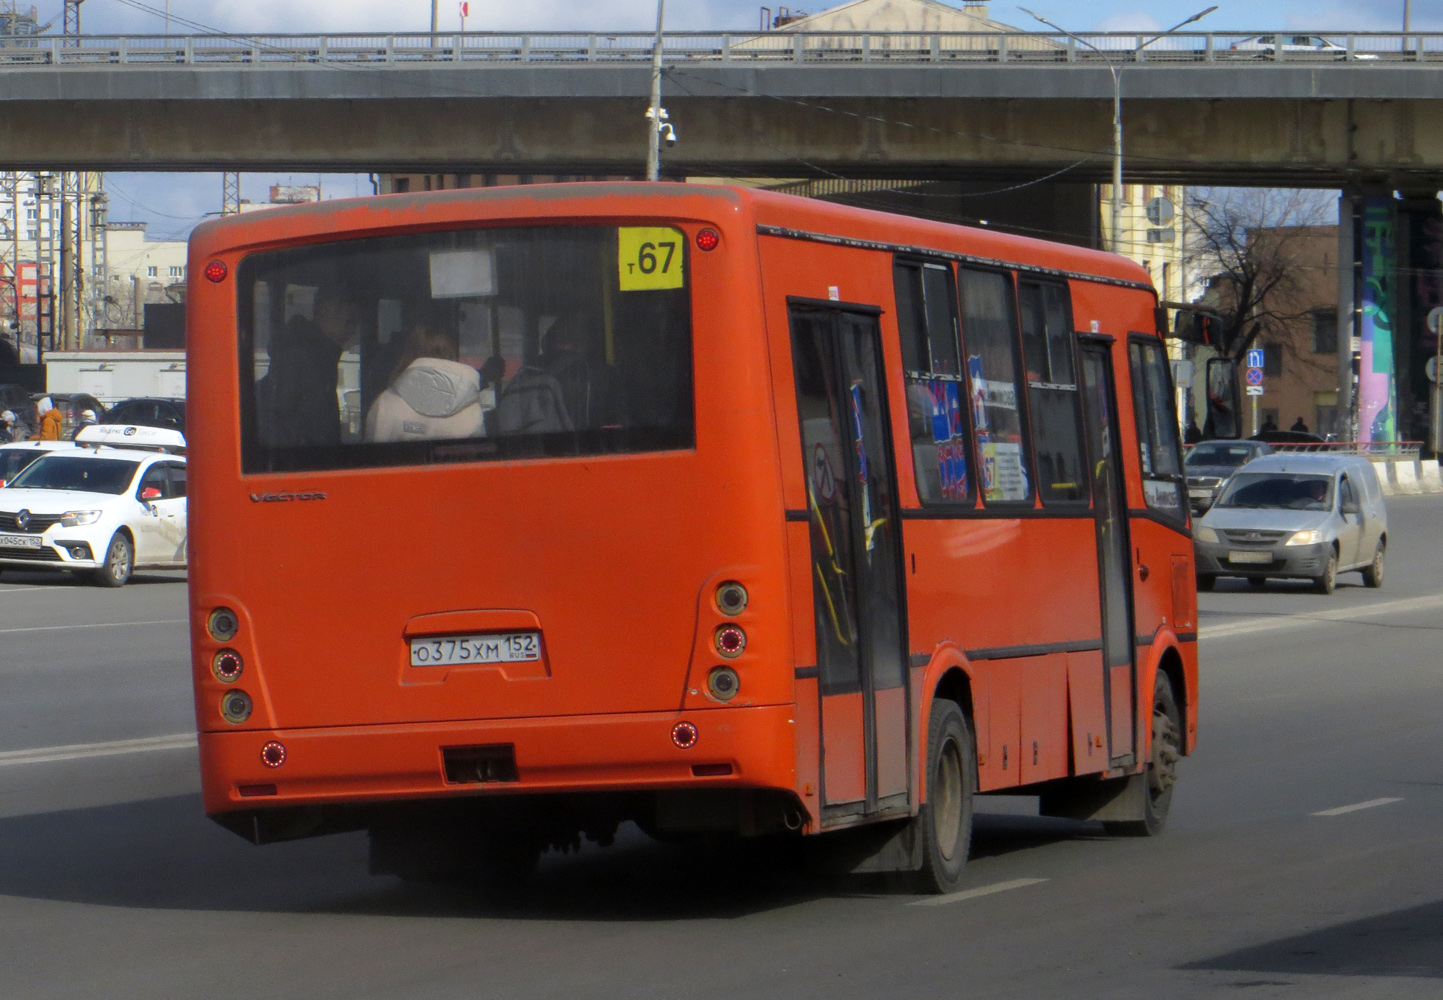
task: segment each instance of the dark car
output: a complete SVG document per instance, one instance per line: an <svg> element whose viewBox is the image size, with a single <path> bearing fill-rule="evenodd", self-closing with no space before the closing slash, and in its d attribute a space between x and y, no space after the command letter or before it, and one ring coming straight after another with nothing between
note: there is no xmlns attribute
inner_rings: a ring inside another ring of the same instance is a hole
<svg viewBox="0 0 1443 1000"><path fill-rule="evenodd" d="M1318 444L1325 444L1325 438L1309 432L1278 429L1280 430L1264 430L1254 435L1250 440L1272 444L1291 444L1295 445Z"/></svg>
<svg viewBox="0 0 1443 1000"><path fill-rule="evenodd" d="M100 423L146 426L185 432L185 401L181 399L151 398L131 398L117 403L101 419Z"/></svg>
<svg viewBox="0 0 1443 1000"><path fill-rule="evenodd" d="M1211 506L1220 489L1236 470L1254 459L1274 452L1270 444L1255 440L1214 440L1199 443L1190 449L1184 462L1190 503L1195 513L1201 513Z"/></svg>

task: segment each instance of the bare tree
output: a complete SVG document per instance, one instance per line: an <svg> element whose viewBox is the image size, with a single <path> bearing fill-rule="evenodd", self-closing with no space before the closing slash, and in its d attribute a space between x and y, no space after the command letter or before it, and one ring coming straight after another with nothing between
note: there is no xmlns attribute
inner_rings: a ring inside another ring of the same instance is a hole
<svg viewBox="0 0 1443 1000"><path fill-rule="evenodd" d="M1186 207L1188 231L1185 252L1188 269L1204 278L1210 288L1204 299L1225 318L1220 350L1238 361L1261 334L1281 334L1289 324L1304 316L1307 310L1299 311L1307 241L1316 236L1316 227L1336 224L1335 202L1330 192L1292 189L1211 188L1199 190Z"/></svg>

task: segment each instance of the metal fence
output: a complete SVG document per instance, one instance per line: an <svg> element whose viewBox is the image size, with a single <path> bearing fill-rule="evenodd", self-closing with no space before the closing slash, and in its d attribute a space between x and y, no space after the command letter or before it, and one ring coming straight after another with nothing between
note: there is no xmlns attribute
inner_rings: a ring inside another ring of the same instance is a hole
<svg viewBox="0 0 1443 1000"><path fill-rule="evenodd" d="M667 62L717 64L776 64L1093 65L1112 63L1175 66L1306 64L1362 67L1443 62L1443 33L1352 32L1335 34L1212 32L1174 33L1140 48L1151 36L1122 32L1079 34L1085 45L1066 35L1042 32L668 32L663 39ZM209 67L266 66L428 66L535 64L632 64L650 61L654 35L646 32L588 33L539 32L518 34L479 32L303 35L236 35L0 36L0 67L194 66Z"/></svg>

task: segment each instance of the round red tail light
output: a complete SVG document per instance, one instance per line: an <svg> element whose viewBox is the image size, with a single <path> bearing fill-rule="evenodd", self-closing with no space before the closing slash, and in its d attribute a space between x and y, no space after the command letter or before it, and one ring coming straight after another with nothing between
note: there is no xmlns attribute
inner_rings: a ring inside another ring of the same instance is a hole
<svg viewBox="0 0 1443 1000"><path fill-rule="evenodd" d="M716 648L720 655L729 658L734 658L741 655L747 644L747 638L745 633L740 627L733 625L720 627L716 632L714 639Z"/></svg>
<svg viewBox="0 0 1443 1000"><path fill-rule="evenodd" d="M231 683L239 679L243 671L243 660L239 653L232 649L223 649L213 656L212 669L215 678L224 683Z"/></svg>
<svg viewBox="0 0 1443 1000"><path fill-rule="evenodd" d="M697 247L704 252L710 252L717 248L720 242L720 236L714 229L708 228L704 228L697 233L695 240Z"/></svg>
<svg viewBox="0 0 1443 1000"><path fill-rule="evenodd" d="M281 743L274 741L269 741L262 747L260 755L263 764L270 768L275 768L280 766L285 762L287 750Z"/></svg>
<svg viewBox="0 0 1443 1000"><path fill-rule="evenodd" d="M223 261L217 260L213 260L204 267L204 276L213 283L218 283L224 280L228 274L228 267Z"/></svg>
<svg viewBox="0 0 1443 1000"><path fill-rule="evenodd" d="M699 735L697 727L692 723L685 721L680 721L674 727L671 734L672 742L679 748L685 750L693 747L698 743Z"/></svg>

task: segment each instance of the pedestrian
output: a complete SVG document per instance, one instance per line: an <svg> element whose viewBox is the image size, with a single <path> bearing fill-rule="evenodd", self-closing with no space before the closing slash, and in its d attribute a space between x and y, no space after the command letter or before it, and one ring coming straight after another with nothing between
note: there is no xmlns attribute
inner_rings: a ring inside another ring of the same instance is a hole
<svg viewBox="0 0 1443 1000"><path fill-rule="evenodd" d="M1275 422L1271 416L1268 416L1261 427L1259 432L1273 432L1279 430Z"/></svg>
<svg viewBox="0 0 1443 1000"><path fill-rule="evenodd" d="M1309 428L1300 414L1289 430L1296 432L1309 433Z"/></svg>
<svg viewBox="0 0 1443 1000"><path fill-rule="evenodd" d="M1203 433L1197 422L1196 416L1193 415L1184 433L1184 443L1189 445L1199 443L1203 438Z"/></svg>
<svg viewBox="0 0 1443 1000"><path fill-rule="evenodd" d="M98 419L94 410L90 409L85 409L81 411L77 425L71 435L71 440L75 440L79 433L86 427L98 424Z"/></svg>
<svg viewBox="0 0 1443 1000"><path fill-rule="evenodd" d="M14 412L7 409L0 413L0 444L13 443L16 439L16 416Z"/></svg>
<svg viewBox="0 0 1443 1000"><path fill-rule="evenodd" d="M62 441L64 418L63 413L55 407L48 396L41 400L38 408L41 415L41 428L38 435L38 439L44 441Z"/></svg>

